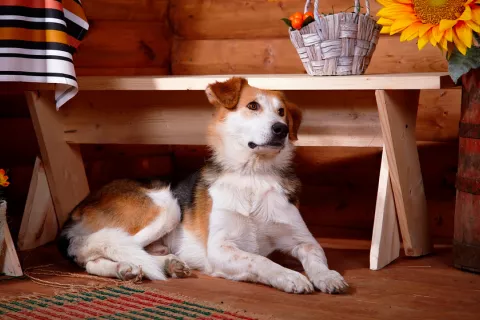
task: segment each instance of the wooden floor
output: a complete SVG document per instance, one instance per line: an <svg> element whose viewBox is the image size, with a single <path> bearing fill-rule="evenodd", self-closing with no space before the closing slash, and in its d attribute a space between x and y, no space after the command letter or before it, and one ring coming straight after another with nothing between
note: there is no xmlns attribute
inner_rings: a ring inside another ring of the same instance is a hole
<svg viewBox="0 0 480 320"><path fill-rule="evenodd" d="M287 294L265 286L246 283L240 283L198 275L188 279L177 279L164 282L153 282L145 281L142 285L155 287L159 289L174 292L217 303L223 303L238 309L245 309L251 312L272 316L278 319L417 319L430 319L480 319L480 276L456 270L451 265L451 248L447 246L437 247L434 255L417 259L402 258L381 271L369 271L368 266L369 242L324 239L320 241L325 248L330 267L339 271L351 286L350 293L342 295L330 295L318 293L311 295L299 295ZM82 271L61 258L54 247L48 246L23 255L21 259L25 267L52 264L51 269L75 272L82 275ZM36 284L28 280L0 281L0 298L33 293L53 294L57 289ZM62 283L95 283L91 279L73 278L64 278L56 276L42 279ZM293 260L282 258L281 263L295 269L299 267Z"/></svg>

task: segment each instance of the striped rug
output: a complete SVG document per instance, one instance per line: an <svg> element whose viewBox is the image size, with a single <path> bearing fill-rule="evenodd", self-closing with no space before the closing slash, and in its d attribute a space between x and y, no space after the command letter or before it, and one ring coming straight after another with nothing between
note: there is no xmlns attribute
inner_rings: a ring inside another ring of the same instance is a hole
<svg viewBox="0 0 480 320"><path fill-rule="evenodd" d="M149 288L132 285L122 285L120 286L108 286L98 289L65 293L53 296L36 296L11 300L0 300L0 319L26 320L71 319L110 319L114 320L123 319L139 320L154 319L192 319L239 320L270 319L274 318L249 314L244 310L233 310L222 305L214 305L210 303L200 302L192 298L164 292Z"/></svg>
<svg viewBox="0 0 480 320"><path fill-rule="evenodd" d="M0 0L0 81L19 82L29 82L52 83L56 84L56 104L58 108L70 99L77 93L78 89L72 56L87 32L89 25L81 4L81 0Z"/></svg>

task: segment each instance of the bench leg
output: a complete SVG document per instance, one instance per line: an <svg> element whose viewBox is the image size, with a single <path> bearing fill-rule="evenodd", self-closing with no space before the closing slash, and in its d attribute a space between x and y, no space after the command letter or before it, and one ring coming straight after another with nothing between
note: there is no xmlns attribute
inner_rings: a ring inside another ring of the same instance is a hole
<svg viewBox="0 0 480 320"><path fill-rule="evenodd" d="M376 206L373 233L370 254L370 270L379 270L398 258L400 249L400 241L394 197L391 185L389 169L386 153L385 147L382 153L382 158Z"/></svg>
<svg viewBox="0 0 480 320"><path fill-rule="evenodd" d="M67 144L64 139L64 129L61 120L60 113L55 109L54 92L27 92L26 97L38 141L42 159L54 205L59 227L62 227L72 209L89 193L89 189L83 162L80 151L79 146Z"/></svg>
<svg viewBox="0 0 480 320"><path fill-rule="evenodd" d="M52 241L56 238L58 228L58 224L50 191L43 164L39 157L37 157L35 163L29 190L18 237L17 244L20 251L30 250L38 247Z"/></svg>
<svg viewBox="0 0 480 320"><path fill-rule="evenodd" d="M416 120L420 90L376 90L376 96L379 115L390 172L390 176L399 225L402 235L405 252L406 256L420 256L432 252L432 246L429 232L427 206L415 135Z"/></svg>

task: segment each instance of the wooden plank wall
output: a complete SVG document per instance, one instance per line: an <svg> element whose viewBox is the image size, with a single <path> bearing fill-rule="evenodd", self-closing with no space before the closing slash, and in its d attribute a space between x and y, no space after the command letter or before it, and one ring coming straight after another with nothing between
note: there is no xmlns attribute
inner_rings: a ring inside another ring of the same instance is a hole
<svg viewBox="0 0 480 320"><path fill-rule="evenodd" d="M288 37L287 27L279 19L303 8L305 0L83 0L83 5L90 23L90 29L75 57L77 75L126 75L284 73L304 73L303 67ZM305 218L317 234L322 236L366 238L370 236L373 219L377 181L381 151L377 148L300 148L297 160L300 176L304 182L303 207ZM434 236L450 239L452 230L455 193L454 182L456 163L460 94L459 90L433 90L422 92L418 118L417 137L425 142L420 145L420 155ZM92 189L114 178L127 177L163 176L186 173L201 166L206 155L204 147L146 146L83 146L83 152ZM431 72L448 70L440 51L429 46L419 52L414 41L401 44L398 37L382 36L367 73ZM20 143L16 140L4 139L7 126L0 130L0 138L4 152L0 158L0 166L21 164L16 171L23 182L33 166L37 149L22 97L0 97L0 117L9 117L10 126L22 126L30 136ZM367 92L354 93L355 99L332 101L332 94L320 95L315 103L320 108L334 108L341 104L375 113L374 96ZM324 12L343 11L353 5L353 0L322 0L320 10ZM371 0L373 15L379 10L379 5Z"/></svg>
<svg viewBox="0 0 480 320"><path fill-rule="evenodd" d="M304 73L303 68L295 51L289 40L286 26L279 19L303 9L305 1L299 0L270 1L266 0L241 1L237 0L228 1L216 0L207 1L198 0L173 0L170 9L170 21L176 36L172 52L172 72L177 74L246 73L256 69L256 73ZM382 36L368 71L372 73L385 72L407 72L440 71L445 70L446 65L439 51L430 47L418 53L414 42L399 45L399 38ZM320 0L320 12L332 12L332 5L336 12L345 10L353 5L353 0ZM375 1L370 1L374 15L380 7Z"/></svg>
<svg viewBox="0 0 480 320"><path fill-rule="evenodd" d="M91 27L75 58L76 69L79 75L148 75L171 74L185 75L196 74L295 73L304 73L304 69L288 37L287 29L280 18L289 16L292 12L302 10L305 0L143 0L87 0L83 2ZM430 46L418 52L415 41L400 43L399 37L382 35L367 73L431 72L447 70L446 62L439 50ZM434 132L434 141L450 141L456 139L460 96L459 90L435 90L422 92L419 116L419 130ZM340 11L348 10L353 4L353 0L324 0L320 2L320 12ZM372 15L378 11L379 5L371 0Z"/></svg>
<svg viewBox="0 0 480 320"><path fill-rule="evenodd" d="M168 19L169 0L88 0L82 2L90 24L90 29L75 58L76 71L78 75L162 75L170 73L170 67L172 40L172 34Z"/></svg>
<svg viewBox="0 0 480 320"><path fill-rule="evenodd" d="M303 9L304 0L118 0L85 0L83 4L91 26L87 36L83 42L75 61L78 74L164 74L170 72L174 74L274 73L304 73L303 68L295 51L289 40L287 29L280 18L287 17L292 13ZM439 50L427 46L424 50L418 52L415 42L400 43L398 37L382 36L368 71L372 73L387 72L414 72L445 71L447 66ZM354 0L322 0L319 9L324 12L342 11L352 6ZM379 6L375 1L371 1L373 15L378 11Z"/></svg>

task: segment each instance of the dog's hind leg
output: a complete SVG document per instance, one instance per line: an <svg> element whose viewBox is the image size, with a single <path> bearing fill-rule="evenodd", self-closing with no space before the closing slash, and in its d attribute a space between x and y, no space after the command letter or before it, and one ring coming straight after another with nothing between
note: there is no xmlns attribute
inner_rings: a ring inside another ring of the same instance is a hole
<svg viewBox="0 0 480 320"><path fill-rule="evenodd" d="M140 267L127 262L117 262L113 261L103 258L99 258L92 261L87 262L86 267L86 271L90 274L105 277L118 278L122 280L132 280L137 281L142 279L143 275Z"/></svg>
<svg viewBox="0 0 480 320"><path fill-rule="evenodd" d="M86 267L89 273L113 277L116 276L121 279L138 277L139 273L138 266L142 273L147 278L151 280L165 280L165 264L161 264L157 257L148 254L144 249L134 242L133 237L121 230L108 228L105 228L90 235L77 246L69 250L75 258L78 264Z"/></svg>
<svg viewBox="0 0 480 320"><path fill-rule="evenodd" d="M147 194L157 206L161 208L161 212L157 218L148 225L142 229L133 236L135 243L144 248L163 237L174 229L179 223L181 219L181 210L176 199L168 187L167 189L149 191Z"/></svg>

